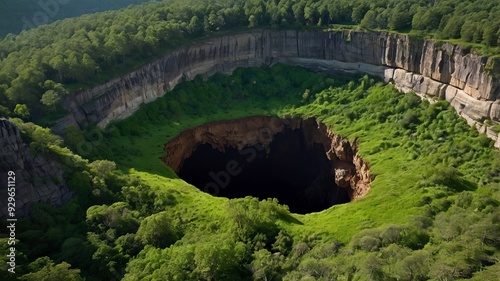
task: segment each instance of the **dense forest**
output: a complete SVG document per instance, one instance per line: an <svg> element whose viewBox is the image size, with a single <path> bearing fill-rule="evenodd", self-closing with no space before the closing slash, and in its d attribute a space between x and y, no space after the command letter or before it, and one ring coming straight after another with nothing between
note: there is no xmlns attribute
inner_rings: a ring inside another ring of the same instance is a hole
<svg viewBox="0 0 500 281"><path fill-rule="evenodd" d="M33 155L42 155L64 165L64 182L75 195L61 207L36 203L30 214L16 222L16 274L12 275L3 265L0 269L0 279L32 281L45 280L287 280L478 280L496 280L500 274L500 151L494 149L492 141L467 124L446 101L421 99L413 93L403 95L393 86L366 76L331 76L299 67L277 64L272 67L237 69L230 75L216 74L204 80L200 77L180 83L166 95L140 108L130 117L102 129L93 124L85 128L67 127L61 137L42 126L66 114L59 104L66 94L101 83L138 67L180 46L210 36L252 28L302 29L323 28L363 30L387 30L466 45L487 56L500 55L500 0L248 0L168 0L69 18L6 36L0 43L0 117L6 117L19 128ZM337 205L321 212L302 215L294 214L277 200L248 197L232 199L211 196L186 183L160 161L164 143L186 129L212 121L226 120L252 115L315 117L338 134L358 143L360 153L376 177L368 194L356 202ZM8 251L7 236L1 231L0 251ZM2 254L0 262L5 265L9 258ZM500 132L500 125L490 124L495 132ZM0 227L6 230L6 220L0 220Z"/></svg>
<svg viewBox="0 0 500 281"><path fill-rule="evenodd" d="M181 83L169 94L143 107L129 119L111 125L86 161L65 147L78 151L77 144L82 141L95 142L91 127L83 133L68 127L65 143L45 129L18 119L11 119L21 130L34 152L58 159L66 165L67 184L77 194L60 208L44 204L37 204L28 217L17 222L18 250L15 280L259 280L475 280L495 280L499 273L500 245L500 155L490 140L466 124L444 100L430 104L413 94L402 95L391 85L385 85L367 77L330 77L298 67L277 65L272 68L237 69L231 76L218 74L205 81L200 79ZM185 128L204 122L254 114L315 116L339 133L362 143L361 152L378 176L370 193L360 201L335 206L322 212L308 215L295 215L274 199L260 200L251 197L231 199L213 197L180 180L157 159L166 136L173 137ZM0 239L2 248L8 244Z"/></svg>
<svg viewBox="0 0 500 281"><path fill-rule="evenodd" d="M410 32L418 36L428 36L460 42L478 44L477 48L488 54L497 54L500 41L500 9L499 0L462 1L458 0L383 0L374 2L365 0L305 1L270 1L256 0L246 1L236 0L212 1L191 0L179 1L151 2L117 11L108 11L64 20L23 32L19 35L10 34L0 41L0 114L41 122L51 115L55 118L65 113L57 106L62 97L78 89L102 82L136 67L182 44L213 33L256 27L286 28L341 27L393 30L399 32Z"/></svg>

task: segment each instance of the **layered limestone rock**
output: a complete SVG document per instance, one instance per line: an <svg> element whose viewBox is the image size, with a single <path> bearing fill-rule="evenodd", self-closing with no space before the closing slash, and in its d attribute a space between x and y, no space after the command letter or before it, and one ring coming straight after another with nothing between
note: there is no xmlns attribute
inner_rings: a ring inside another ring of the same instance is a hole
<svg viewBox="0 0 500 281"><path fill-rule="evenodd" d="M299 129L303 135L306 146L311 147L317 144L322 145L333 170L331 174L335 175L335 183L340 187L346 189L351 201L361 198L369 191L371 182L373 178L369 172L369 166L359 155L356 143L351 142L345 138L335 134L323 124L312 118L308 119L292 118L281 119L276 117L256 116L237 120L216 122L207 124L194 128L185 131L165 144L164 149L165 155L161 160L178 173L185 160L189 158L201 144L209 144L215 149L222 152L229 147L243 150L249 147L262 146L270 154L270 145L277 134L287 129L294 130Z"/></svg>
<svg viewBox="0 0 500 281"><path fill-rule="evenodd" d="M103 128L112 121L124 118L130 115L142 104L150 102L163 95L183 79L192 79L199 74L207 76L217 72L229 73L238 67L260 66L264 64L271 65L278 62L304 66L309 68L328 72L365 73L383 78L387 82L391 82L403 92L414 91L418 93L450 99L455 108L474 125L482 126L485 120L500 121L500 63L495 63L494 58L488 58L472 53L468 50L452 44L419 39L405 35L382 32L328 31L318 30L310 31L254 30L237 34L208 39L190 46L181 48L152 63L148 64L133 72L92 89L81 91L64 99L64 107L71 113L52 128L58 133L69 124L77 124L84 125L89 122L96 122ZM489 137L499 139L492 132ZM445 94L449 91L457 94Z"/></svg>
<svg viewBox="0 0 500 281"><path fill-rule="evenodd" d="M0 194L0 204L2 207L0 211L0 217L8 217L7 208L8 200L7 195L8 177L7 175L9 171L15 172L15 213L16 217L26 216L35 203L39 202L50 203L56 205L60 205L71 197L71 193L65 184L63 178L63 167L57 162L40 155L32 155L29 150L29 145L23 139L18 128L8 121L4 119L0 119L0 173L1 177Z"/></svg>

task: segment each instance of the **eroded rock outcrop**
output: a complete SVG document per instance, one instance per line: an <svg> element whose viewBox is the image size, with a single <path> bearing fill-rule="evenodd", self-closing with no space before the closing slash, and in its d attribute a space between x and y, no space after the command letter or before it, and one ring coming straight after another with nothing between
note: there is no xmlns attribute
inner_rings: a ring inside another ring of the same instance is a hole
<svg viewBox="0 0 500 281"><path fill-rule="evenodd" d="M185 160L189 158L201 145L208 144L214 149L224 152L225 149L234 148L240 151L250 147L262 146L268 154L272 153L270 146L277 134L289 130L300 130L306 146L310 147L321 145L326 156L330 163L335 182L338 186L345 189L351 201L358 199L365 195L370 190L370 184L373 179L369 172L369 166L359 155L356 142L351 142L345 138L335 134L323 124L312 118L307 119L293 118L280 119L276 117L260 116L255 116L237 120L216 122L207 124L187 130L171 140L164 147L165 155L161 160L178 173L181 169ZM295 151L286 151L292 155ZM210 159L205 161L214 161Z"/></svg>
<svg viewBox="0 0 500 281"><path fill-rule="evenodd" d="M8 172L11 171L15 173L15 216L19 217L27 215L29 211L35 203L39 202L50 203L56 205L60 205L71 197L71 193L65 184L63 178L63 168L59 163L41 155L32 155L29 149L29 145L23 139L18 128L8 121L4 119L0 119L0 173L1 177L0 194L0 217L7 217L7 200Z"/></svg>
<svg viewBox="0 0 500 281"><path fill-rule="evenodd" d="M306 31L254 30L237 34L208 39L188 47L181 48L152 63L146 65L131 73L94 88L73 94L64 100L64 107L71 113L52 128L58 133L69 124L77 124L84 125L89 122L96 122L103 128L111 121L124 118L132 114L141 104L151 102L172 88L182 79L193 79L197 74L208 75L218 72L228 73L239 67L259 66L263 64L270 65L279 62L308 67L315 70L350 73L359 72L381 77L387 82L391 82L403 92L414 91L418 93L441 97L448 99L461 115L467 118L471 125L483 126L484 120L500 122L500 63L495 63L494 58L488 58L472 53L468 50L456 45L415 38L405 35L381 32L327 31ZM488 135L496 140L500 147L500 140L493 131Z"/></svg>

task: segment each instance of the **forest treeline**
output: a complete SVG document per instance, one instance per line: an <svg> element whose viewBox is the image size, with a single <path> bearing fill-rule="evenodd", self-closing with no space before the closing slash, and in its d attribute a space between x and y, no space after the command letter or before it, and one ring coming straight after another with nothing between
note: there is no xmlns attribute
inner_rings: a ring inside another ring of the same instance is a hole
<svg viewBox="0 0 500 281"><path fill-rule="evenodd" d="M500 43L500 6L498 0L401 0L368 1L364 0L336 0L304 1L278 0L270 1L214 0L210 1L190 0L178 1L151 2L117 11L109 11L64 20L23 32L19 35L8 34L0 43L0 115L17 117L42 123L40 116L51 115L55 118L65 112L57 106L63 96L81 88L101 82L140 65L182 44L212 33L257 27L289 28L326 27L333 24L354 25L367 29L383 29L427 35L442 39L455 39L462 42L477 43L496 54Z"/></svg>

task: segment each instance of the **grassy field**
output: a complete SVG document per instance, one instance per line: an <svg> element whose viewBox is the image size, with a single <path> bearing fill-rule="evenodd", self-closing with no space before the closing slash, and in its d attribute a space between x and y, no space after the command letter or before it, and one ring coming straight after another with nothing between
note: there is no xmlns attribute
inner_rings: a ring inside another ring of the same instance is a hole
<svg viewBox="0 0 500 281"><path fill-rule="evenodd" d="M321 120L339 134L359 141L361 155L370 163L371 173L377 176L367 196L355 202L334 206L322 212L303 215L294 215L302 224L283 224L296 236L306 237L310 235L327 236L346 242L360 230L394 224L406 224L415 216L425 216L433 201L438 202L444 197L454 198L456 190L437 182L428 182L439 162L446 165L460 157L454 165L459 172L468 176L460 177L459 181L467 181L467 189L474 190L478 188L478 182L486 180L486 175L476 174L483 165L491 165L497 152L490 149L491 143L468 126L444 102L436 106L416 101L415 95L405 97L390 86L383 86L366 77L359 82L347 84L340 87L321 90L305 99L298 90L285 102L278 97L237 99L222 107L211 107L205 115L202 110L197 114L182 113L144 120L153 106L123 122L110 126L109 138L100 151L111 151L112 158L123 171L138 175L152 186L162 187L167 181L169 186L181 186L186 195L185 205L203 207L192 212L201 213L219 212L220 202L226 200L209 196L179 180L170 168L166 167L159 159L163 154L163 144L184 130L212 121L225 120L254 115L294 115L307 117L314 116ZM469 144L479 143L485 146L469 146L464 152L473 152L473 158L467 161L461 156L450 156L453 148L464 139L470 139ZM144 124L139 132L127 135L122 128L133 127L138 122ZM165 99L176 98L177 92L167 94ZM310 74L317 79L327 79L319 74ZM483 187L487 192L492 193L492 188ZM407 116L408 111L413 112L415 116ZM491 177L486 181L493 185Z"/></svg>

